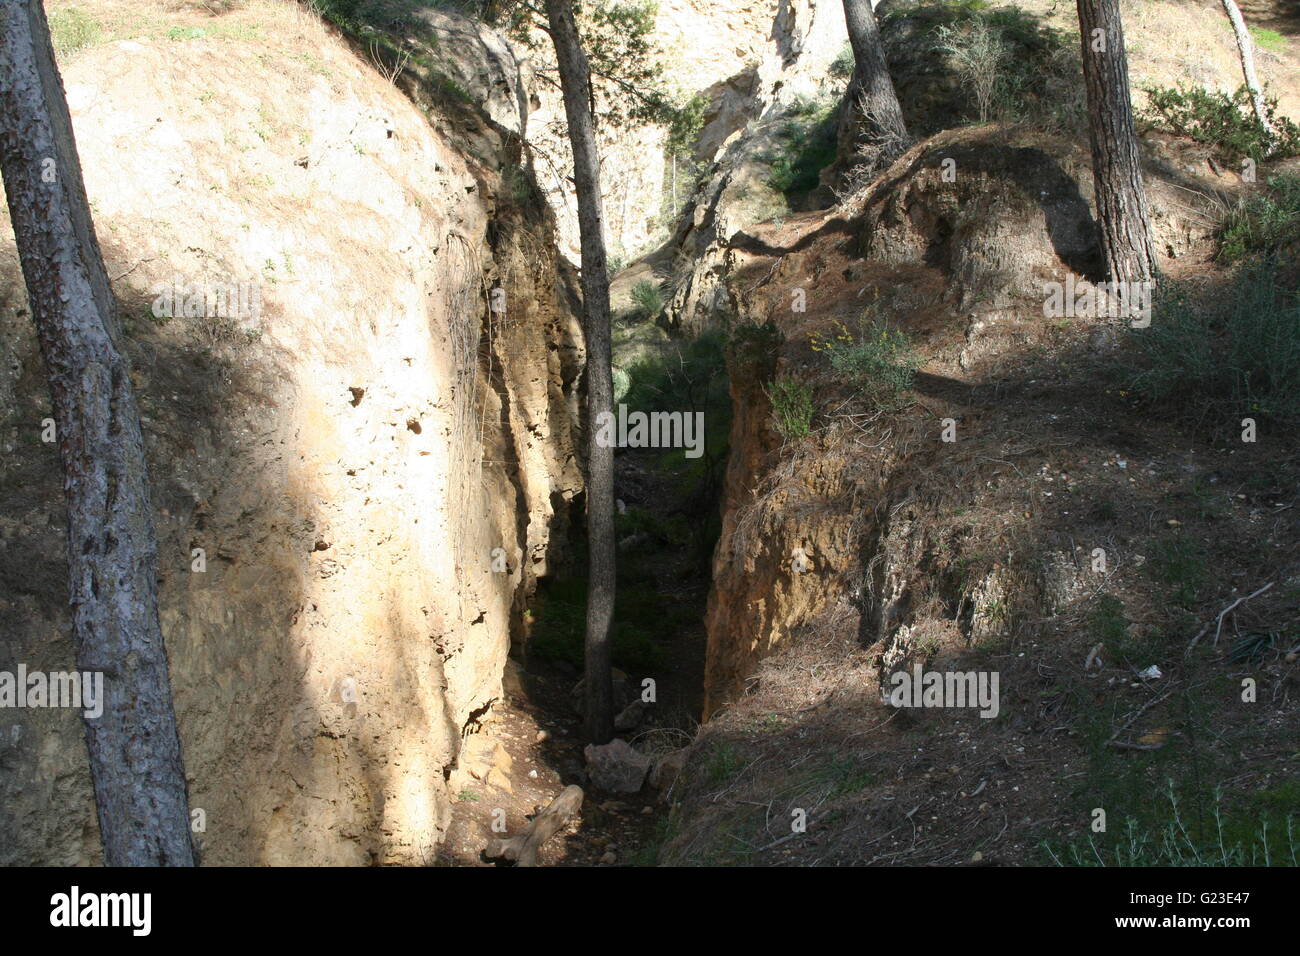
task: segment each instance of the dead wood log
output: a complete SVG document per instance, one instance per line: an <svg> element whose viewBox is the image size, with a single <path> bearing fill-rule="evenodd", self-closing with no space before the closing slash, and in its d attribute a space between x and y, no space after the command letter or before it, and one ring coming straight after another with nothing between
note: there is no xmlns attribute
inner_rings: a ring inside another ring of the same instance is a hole
<svg viewBox="0 0 1300 956"><path fill-rule="evenodd" d="M517 866L536 866L538 854L542 846L574 817L583 803L584 793L581 787L572 784L563 790L547 807L534 817L522 832L510 838L493 840L485 852L489 858L502 858L515 862Z"/></svg>

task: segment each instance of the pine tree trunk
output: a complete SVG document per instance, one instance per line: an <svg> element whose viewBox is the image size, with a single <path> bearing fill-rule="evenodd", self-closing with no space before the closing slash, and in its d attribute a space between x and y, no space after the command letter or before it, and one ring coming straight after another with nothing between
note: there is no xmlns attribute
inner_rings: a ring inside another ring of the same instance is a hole
<svg viewBox="0 0 1300 956"><path fill-rule="evenodd" d="M849 89L850 103L858 108L849 110L850 123L856 118L864 122L869 140L880 145L889 159L906 149L909 139L903 115L889 71L876 20L870 0L843 0L845 19L855 62L854 76Z"/></svg>
<svg viewBox="0 0 1300 956"><path fill-rule="evenodd" d="M105 865L193 865L186 784L156 601L156 545L142 436L127 363L118 348L113 300L82 181L70 117L53 54L46 18L39 0L6 0L0 13L0 163L30 305L49 379L67 498L70 589L77 667L104 675L103 713L84 722Z"/></svg>
<svg viewBox="0 0 1300 956"><path fill-rule="evenodd" d="M604 236L599 160L594 127L590 66L578 36L571 0L545 0L550 33L556 52L574 164L582 264L581 275L585 315L588 460L586 496L589 573L585 644L585 734L593 743L608 743L614 732L610 642L615 600L614 447L597 440L597 423L613 411L609 283Z"/></svg>
<svg viewBox="0 0 1300 956"><path fill-rule="evenodd" d="M1223 5L1233 27L1245 82L1252 100L1252 104L1257 120L1264 131L1268 146L1271 151L1276 141L1276 134L1269 120L1261 87L1255 69L1253 57L1253 47L1243 16L1234 0L1222 0Z"/></svg>
<svg viewBox="0 0 1300 956"><path fill-rule="evenodd" d="M1140 282L1152 280L1157 272L1157 260L1151 237L1131 103L1126 56L1118 0L1076 0L1082 40L1082 58L1088 105L1096 202L1105 262L1112 282Z"/></svg>

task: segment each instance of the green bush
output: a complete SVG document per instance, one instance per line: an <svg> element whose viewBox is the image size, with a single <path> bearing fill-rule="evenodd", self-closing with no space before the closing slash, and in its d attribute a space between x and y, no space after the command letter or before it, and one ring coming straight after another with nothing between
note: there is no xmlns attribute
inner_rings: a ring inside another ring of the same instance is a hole
<svg viewBox="0 0 1300 956"><path fill-rule="evenodd" d="M1233 810L1225 805L1221 789L1208 797L1193 793L1190 807L1181 804L1176 787L1171 779L1162 795L1167 799L1149 801L1143 812L1126 816L1114 835L1087 836L1054 845L1048 841L1040 845L1049 860L1059 866L1183 867L1200 866L1296 866L1300 835L1296 829L1294 804L1278 812L1265 801ZM1284 792L1287 799L1294 799L1294 789ZM1209 814L1199 812L1208 803Z"/></svg>
<svg viewBox="0 0 1300 956"><path fill-rule="evenodd" d="M669 154L688 157L693 153L703 127L710 100L704 93L697 93L675 105L673 113L667 127L668 131L666 147Z"/></svg>
<svg viewBox="0 0 1300 956"><path fill-rule="evenodd" d="M879 319L861 324L856 337L841 323L836 323L839 331L832 337L812 336L813 351L826 353L832 369L844 381L865 394L869 401L893 411L905 404L905 394L912 386L916 372L922 362L914 350L910 337L900 330L891 329Z"/></svg>
<svg viewBox="0 0 1300 956"><path fill-rule="evenodd" d="M1250 257L1258 257L1274 253L1284 244L1300 237L1300 174L1288 173L1275 176L1269 180L1265 189L1241 202L1227 214L1221 227L1219 256L1223 261L1231 263Z"/></svg>
<svg viewBox="0 0 1300 956"><path fill-rule="evenodd" d="M808 99L802 99L791 105L788 116L776 133L778 149L766 157L771 169L766 184L790 198L805 194L818 186L821 171L836 159L837 141L836 104L832 102L820 104Z"/></svg>
<svg viewBox="0 0 1300 956"><path fill-rule="evenodd" d="M982 0L952 0L897 6L884 16L882 38L913 132L925 134L954 124L961 117L981 117L1009 122L1026 122L1048 129L1073 130L1081 127L1085 114L1077 36L1044 25L1039 16L1015 7L992 7ZM924 35L932 55L918 57L917 33ZM926 90L942 94L936 103ZM914 90L920 92L918 100L909 100Z"/></svg>
<svg viewBox="0 0 1300 956"><path fill-rule="evenodd" d="M851 78L855 69L855 60L851 45L846 43L836 58L831 64L828 69L829 74L834 78L846 80Z"/></svg>
<svg viewBox="0 0 1300 956"><path fill-rule="evenodd" d="M764 389L772 405L773 426L785 441L799 440L809 434L814 411L811 386L790 377L782 377Z"/></svg>
<svg viewBox="0 0 1300 956"><path fill-rule="evenodd" d="M1130 332L1137 360L1125 369L1127 385L1141 402L1177 404L1184 412L1203 415L1209 412L1256 415L1288 422L1298 418L1300 391L1300 297L1279 286L1273 266L1265 262L1240 274L1221 304L1213 305L1194 298L1182 287L1165 288L1157 298L1150 327Z"/></svg>
<svg viewBox="0 0 1300 956"><path fill-rule="evenodd" d="M1128 816L1115 836L1087 836L1065 844L1040 843L1047 858L1058 866L1295 866L1300 842L1300 832L1296 832L1295 814L1252 814L1243 810L1233 813L1225 808L1221 790L1213 794L1209 817L1199 824L1195 814L1180 806L1172 781L1166 789L1167 807L1160 803L1142 818Z"/></svg>
<svg viewBox="0 0 1300 956"><path fill-rule="evenodd" d="M663 312L665 305L665 300L661 286L648 280L643 280L635 284L630 294L636 313L645 318L654 318Z"/></svg>
<svg viewBox="0 0 1300 956"><path fill-rule="evenodd" d="M1289 119L1278 115L1276 98L1266 97L1265 111L1278 137L1271 150L1263 128L1254 116L1249 90L1243 85L1231 96L1194 87L1148 87L1149 105L1144 117L1156 127L1210 146L1229 159L1248 157L1257 161L1267 158L1284 158L1300 153L1300 127Z"/></svg>

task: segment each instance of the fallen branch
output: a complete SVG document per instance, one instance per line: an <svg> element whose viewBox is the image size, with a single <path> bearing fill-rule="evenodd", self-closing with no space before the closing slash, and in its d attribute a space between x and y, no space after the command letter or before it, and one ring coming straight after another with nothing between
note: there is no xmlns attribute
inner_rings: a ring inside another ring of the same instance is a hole
<svg viewBox="0 0 1300 956"><path fill-rule="evenodd" d="M1172 694L1175 688L1171 687L1168 691L1158 697L1152 699L1140 707L1109 739L1107 743L1113 742L1139 718L1144 713L1149 709L1167 698Z"/></svg>
<svg viewBox="0 0 1300 956"><path fill-rule="evenodd" d="M552 836L566 825L581 807L584 797L583 788L570 784L548 806L533 818L521 833L511 838L494 840L484 852L488 858L503 858L521 867L536 866L539 850Z"/></svg>
<svg viewBox="0 0 1300 956"><path fill-rule="evenodd" d="M1218 614L1214 640L1211 646L1217 646L1225 616L1240 605L1266 592L1274 585L1270 582L1251 594L1236 600L1226 607ZM1207 623L1188 645L1185 656L1190 654L1200 640L1209 630L1209 623Z"/></svg>

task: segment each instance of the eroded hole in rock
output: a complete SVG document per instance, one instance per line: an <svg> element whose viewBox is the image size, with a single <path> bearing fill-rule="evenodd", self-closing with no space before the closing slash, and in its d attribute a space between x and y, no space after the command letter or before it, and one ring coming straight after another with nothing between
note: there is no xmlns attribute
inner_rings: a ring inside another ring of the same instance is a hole
<svg viewBox="0 0 1300 956"><path fill-rule="evenodd" d="M350 387L349 390L351 396L350 404L354 407L359 406L365 393L365 389L361 387Z"/></svg>

